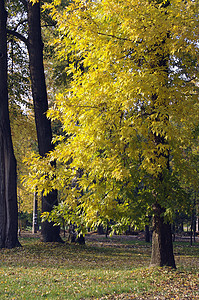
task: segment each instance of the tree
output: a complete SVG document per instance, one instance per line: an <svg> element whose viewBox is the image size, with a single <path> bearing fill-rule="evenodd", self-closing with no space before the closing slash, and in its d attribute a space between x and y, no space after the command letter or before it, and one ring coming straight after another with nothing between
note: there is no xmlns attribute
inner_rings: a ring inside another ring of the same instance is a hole
<svg viewBox="0 0 199 300"><path fill-rule="evenodd" d="M34 121L34 117L31 111L29 111L26 106L26 111L13 102L17 100L11 94L11 103L9 108L12 137L13 145L14 149L15 157L17 161L17 184L18 206L19 212L23 211L32 212L32 206L31 201L34 195L28 191L28 190L24 188L23 184L23 180L24 176L28 176L28 169L23 161L28 153L34 149L37 149L36 131Z"/></svg>
<svg viewBox="0 0 199 300"><path fill-rule="evenodd" d="M28 27L28 38L26 38L22 30L22 33L16 30L8 30L8 33L24 42L27 46L29 57L29 62L31 83L35 117L36 128L37 134L39 154L42 156L44 156L53 149L52 140L51 121L46 117L46 113L48 109L48 103L46 86L45 79L43 60L43 43L41 33L40 1L34 5L29 1L24 0L20 0L19 3L23 4L23 8L27 13L28 21L27 19ZM42 239L46 242L50 242L61 241L59 234L59 226L53 226L53 224L46 221L42 225ZM53 206L58 204L57 195L57 191L53 190L47 195L42 194L42 211L51 211ZM18 22L25 25L25 19ZM16 26L17 29L20 26ZM55 165L55 162L52 164Z"/></svg>
<svg viewBox="0 0 199 300"><path fill-rule="evenodd" d="M35 120L37 132L39 153L41 156L45 156L49 151L53 150L52 139L51 123L49 119L47 119L46 114L48 107L47 92L46 87L44 70L43 61L43 45L41 33L40 5L40 1L34 5L29 1L27 2L28 16L28 29L29 27L28 36L28 48L30 64L30 71L32 87L33 102L34 104ZM50 242L61 241L59 234L59 227L53 224L46 221L47 222L42 223L42 232L41 232L43 241ZM52 190L47 196L42 195L42 211L52 211L53 206L58 204L57 195L57 190Z"/></svg>
<svg viewBox="0 0 199 300"><path fill-rule="evenodd" d="M7 71L7 33L6 29L7 17L7 13L5 9L5 5L4 0L0 0L0 42L1 40L0 49L0 183L0 204L1 208L0 219L0 248L12 248L20 246L17 235L18 229L18 220L17 197L17 184L16 161L14 154L11 136L10 122L9 118L8 101L8 94Z"/></svg>
<svg viewBox="0 0 199 300"><path fill-rule="evenodd" d="M7 7L6 7L8 14L7 22L8 42L8 82L9 104L9 109L11 125L12 138L15 156L17 163L17 192L19 216L19 226L21 229L21 212L32 212L32 203L33 194L28 192L29 191L22 186L23 176L27 175L28 170L23 160L30 149L37 149L36 132L34 121L34 117L32 113L33 107L31 93L30 78L28 54L27 49L24 45L25 38L27 31L27 13L23 4L18 0L16 1L7 1ZM22 41L17 35L17 34L22 37Z"/></svg>
<svg viewBox="0 0 199 300"><path fill-rule="evenodd" d="M74 212L73 217L80 226L98 226L102 219L118 221L112 227L115 231L132 223L144 225L149 216L153 216L153 235L151 265L167 265L175 268L170 223L176 210L182 210L187 200L187 193L183 186L182 178L188 178L194 168L184 159L187 147L192 144L193 129L198 123L197 84L197 53L198 49L197 30L198 18L196 1L126 1L122 4L118 0L105 1L74 1L65 9L64 13L59 11L59 0L47 6L58 24L61 37L54 40L60 59L66 60L71 54L71 62L67 72L73 75L73 80L65 93L58 94L55 108L49 111L49 115L54 120L59 119L70 138L60 143L46 161L40 161L36 156L32 156L32 169L44 168L38 178L33 178L32 183L48 191L56 187L64 189L67 197L65 203ZM77 170L84 168L84 175L78 180L79 192L68 188ZM45 171L50 169L48 161L56 158L60 164L59 170L51 170L51 178L45 178ZM86 71L82 72L81 63L75 65L74 61L81 61Z"/></svg>

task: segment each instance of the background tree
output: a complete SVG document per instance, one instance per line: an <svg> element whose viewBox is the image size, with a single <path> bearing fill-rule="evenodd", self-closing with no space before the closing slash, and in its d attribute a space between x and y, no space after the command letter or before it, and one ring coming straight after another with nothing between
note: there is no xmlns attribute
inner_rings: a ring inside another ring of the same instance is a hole
<svg viewBox="0 0 199 300"><path fill-rule="evenodd" d="M48 103L46 86L43 62L43 45L41 33L40 3L40 1L34 5L29 1L27 2L28 16L28 48L30 64L30 72L32 87L32 91L34 107L36 125L38 142L39 154L44 157L49 151L53 150L51 124L50 120L46 118L46 113L48 109ZM61 241L59 234L59 226L54 226L54 224L47 221L42 224L42 230L41 232L43 241L50 242ZM42 211L51 211L54 205L58 205L57 194L57 190L53 190L47 195L42 195ZM55 161L53 164L55 165Z"/></svg>
<svg viewBox="0 0 199 300"><path fill-rule="evenodd" d="M39 154L44 156L53 149L52 140L51 122L46 116L46 112L48 109L48 103L45 79L43 61L43 43L41 33L40 2L34 5L29 1L21 0L16 3L11 3L10 11L16 5L18 9L21 13L15 21L17 25L15 23L8 29L8 33L13 37L18 39L26 44L29 56L30 76L31 80L33 101L34 105L35 119L37 133ZM61 241L59 234L59 227L46 222L42 224L42 239L47 242L52 241ZM55 190L47 195L42 195L42 211L51 211L53 206L57 204L57 191Z"/></svg>
<svg viewBox="0 0 199 300"><path fill-rule="evenodd" d="M11 136L10 122L9 118L8 103L8 94L7 71L7 32L6 28L7 18L7 13L5 9L5 4L3 0L1 0L0 3L0 71L0 183L0 205L1 209L0 218L0 248L12 248L20 245L17 235L18 227L18 220L17 197L17 184L16 161L14 154Z"/></svg>
<svg viewBox="0 0 199 300"><path fill-rule="evenodd" d="M24 40L26 43L27 29L27 14L26 7L19 1L11 1L7 2L8 20L7 24L8 40L8 80L9 102L9 106L13 143L14 151L17 162L17 191L19 215L19 229L21 229L22 218L26 217L26 213L32 213L33 208L32 207L33 193L24 188L22 184L23 176L27 175L28 170L23 161L26 154L32 149L37 150L36 133L34 121L34 117L32 113L33 109L31 93L30 78L28 55L27 49L24 44Z"/></svg>

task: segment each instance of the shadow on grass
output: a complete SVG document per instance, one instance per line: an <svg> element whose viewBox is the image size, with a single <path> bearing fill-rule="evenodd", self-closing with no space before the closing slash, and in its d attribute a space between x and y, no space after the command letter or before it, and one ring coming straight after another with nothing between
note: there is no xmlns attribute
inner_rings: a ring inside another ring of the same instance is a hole
<svg viewBox="0 0 199 300"><path fill-rule="evenodd" d="M9 250L9 252L12 256L13 263L17 265L21 264L25 265L38 264L41 266L50 266L54 263L58 266L69 265L74 268L80 266L87 268L97 267L96 266L112 268L127 269L139 266L148 265L150 258L150 247L145 247L136 244L136 241L132 247L126 247L126 245L114 244L109 247L105 244L96 245L89 242L84 246L65 243L66 244L52 243L44 243L39 240L33 238L21 238L20 241L23 247ZM7 249L3 249L4 254L8 253ZM10 259L8 261L9 264ZM4 263L6 263L5 259Z"/></svg>
<svg viewBox="0 0 199 300"><path fill-rule="evenodd" d="M0 256L1 261L0 272L0 299L18 299L22 300L39 299L69 299L71 300L84 299L114 299L154 299L154 295L170 299L174 297L177 290L181 300L185 295L189 295L189 299L195 299L197 283L198 277L197 278L198 245L191 247L187 244L176 242L175 247L179 253L177 259L179 267L177 271L165 269L154 269L148 268L150 259L151 245L135 239L109 238L88 237L86 245L84 246L68 244L50 243L41 243L38 237L31 236L29 237L20 237L23 248L7 249L0 249ZM128 298L128 295L122 293L130 293ZM143 298L138 298L141 294Z"/></svg>

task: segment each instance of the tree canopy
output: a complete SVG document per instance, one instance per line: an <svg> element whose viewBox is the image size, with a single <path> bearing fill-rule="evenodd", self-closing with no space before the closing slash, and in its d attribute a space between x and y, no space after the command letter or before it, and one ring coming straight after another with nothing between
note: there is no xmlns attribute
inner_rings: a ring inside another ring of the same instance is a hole
<svg viewBox="0 0 199 300"><path fill-rule="evenodd" d="M198 190L198 173L193 158L198 152L198 137L195 133L198 125L198 82L197 73L198 63L197 59L198 47L198 2L189 0L153 1L135 0L122 2L117 0L89 1L72 1L64 8L60 9L61 1L54 1L44 6L49 10L58 27L58 34L54 40L58 59L66 63L67 72L72 79L68 88L57 96L55 104L48 114L51 119L60 121L67 137L56 138L59 142L54 151L44 160L34 153L28 161L33 173L29 180L30 184L47 193L55 188L64 191L65 204L60 206L51 217L54 221L60 212L80 226L92 226L112 220L116 222L112 228L116 230L130 223L143 224L147 215L158 215L163 223L171 220L174 212L186 208L188 196L186 185L191 183ZM49 162L56 160L59 166L56 170Z"/></svg>
<svg viewBox="0 0 199 300"><path fill-rule="evenodd" d="M174 207L182 202L183 192L180 187L180 180L185 174L196 183L195 177L196 171L186 158L188 149L194 143L193 132L198 123L197 68L197 26L198 22L197 3L192 1L159 1L127 1L122 5L117 1L107 1L91 2L74 1L63 11L59 12L59 0L48 6L52 9L52 14L58 24L59 35L54 42L60 59L72 61L67 70L74 76L70 86L64 93L58 94L55 106L49 113L50 118L61 120L65 131L70 137L59 144L51 156L62 163L54 178L41 180L41 186L47 184L47 190L52 186L66 186L79 168L85 170L79 183L85 192L82 199L91 199L87 207L94 206L91 211L98 210L102 200L108 205L110 211L111 204L118 205L119 199L123 199L126 208L132 203L136 187L141 187L139 194L140 201L147 211L146 203L153 204L153 192L158 191L160 203L167 208ZM168 156L169 154L169 174L165 174L164 184L160 186L155 179L163 172L167 172ZM159 142L155 141L154 135L159 138ZM168 196L164 193L166 187ZM145 186L152 187L145 190ZM72 158L71 164L67 162Z"/></svg>

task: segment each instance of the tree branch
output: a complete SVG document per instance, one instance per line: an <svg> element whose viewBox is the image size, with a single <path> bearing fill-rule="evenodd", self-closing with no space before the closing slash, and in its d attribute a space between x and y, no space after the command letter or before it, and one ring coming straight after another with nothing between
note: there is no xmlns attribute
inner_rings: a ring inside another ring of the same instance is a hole
<svg viewBox="0 0 199 300"><path fill-rule="evenodd" d="M142 42L142 40L138 41L136 41L126 38L119 37L111 34L101 33L103 32L97 32L97 34L105 36L114 38L119 40L128 41L133 42L131 43L141 44Z"/></svg>
<svg viewBox="0 0 199 300"><path fill-rule="evenodd" d="M121 38L111 34L107 34L99 32L97 32L97 34L102 35L109 37L115 38L121 40L129 41L134 42L132 40L125 38Z"/></svg>
<svg viewBox="0 0 199 300"><path fill-rule="evenodd" d="M27 11L27 3L28 5L27 0L20 0L20 1L24 6Z"/></svg>
<svg viewBox="0 0 199 300"><path fill-rule="evenodd" d="M26 38L21 34L13 30L7 29L7 33L10 35L14 36L24 42L28 48L29 44L28 39Z"/></svg>
<svg viewBox="0 0 199 300"><path fill-rule="evenodd" d="M25 23L29 22L27 21L29 20L25 19L23 20L22 20L17 24L13 30L16 31L19 26L24 24Z"/></svg>

